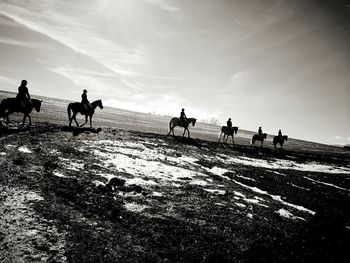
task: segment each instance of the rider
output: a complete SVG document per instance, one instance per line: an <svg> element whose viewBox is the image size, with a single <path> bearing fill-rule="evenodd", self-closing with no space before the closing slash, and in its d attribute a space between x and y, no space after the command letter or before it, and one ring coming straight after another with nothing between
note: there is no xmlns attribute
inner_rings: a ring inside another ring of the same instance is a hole
<svg viewBox="0 0 350 263"><path fill-rule="evenodd" d="M22 109L25 109L26 107L33 106L33 104L31 100L27 86L27 82L26 80L22 80L20 85L18 88L18 93L16 97L17 100L19 104Z"/></svg>
<svg viewBox="0 0 350 263"><path fill-rule="evenodd" d="M232 131L232 122L230 117L227 122L227 126L229 130L230 134Z"/></svg>
<svg viewBox="0 0 350 263"><path fill-rule="evenodd" d="M278 132L278 135L279 139L282 139L282 133L280 129Z"/></svg>
<svg viewBox="0 0 350 263"><path fill-rule="evenodd" d="M184 126L188 126L189 122L188 124L188 120L184 111L184 108L183 108L180 114L180 119L184 125Z"/></svg>
<svg viewBox="0 0 350 263"><path fill-rule="evenodd" d="M259 127L258 132L259 137L262 138L263 132L262 133L262 129L263 128Z"/></svg>
<svg viewBox="0 0 350 263"><path fill-rule="evenodd" d="M87 90L85 89L84 88L83 92L82 96L81 94L82 100L81 102L85 110L87 111L92 109L92 107L88 99L87 98Z"/></svg>

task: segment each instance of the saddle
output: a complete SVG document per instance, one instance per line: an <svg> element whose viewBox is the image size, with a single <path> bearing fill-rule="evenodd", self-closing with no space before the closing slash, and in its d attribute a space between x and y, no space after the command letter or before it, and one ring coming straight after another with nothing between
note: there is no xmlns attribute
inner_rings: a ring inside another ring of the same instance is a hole
<svg viewBox="0 0 350 263"><path fill-rule="evenodd" d="M91 105L86 103L81 103L82 107L82 111L85 112L81 114L86 114L91 113L92 109Z"/></svg>
<svg viewBox="0 0 350 263"><path fill-rule="evenodd" d="M189 122L183 119L180 119L180 124L184 127L188 127L189 126Z"/></svg>

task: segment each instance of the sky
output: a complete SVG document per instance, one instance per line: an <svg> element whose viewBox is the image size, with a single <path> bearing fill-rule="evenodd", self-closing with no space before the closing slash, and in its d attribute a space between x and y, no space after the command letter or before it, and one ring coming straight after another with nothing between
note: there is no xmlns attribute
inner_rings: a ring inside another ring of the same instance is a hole
<svg viewBox="0 0 350 263"><path fill-rule="evenodd" d="M350 18L350 1L330 0L175 0L0 0L0 90L17 91L21 79L26 79L31 94L47 96L79 101L83 89L87 89L89 100L102 99L105 106L109 106L136 111L178 116L184 107L188 117L210 120L215 119L224 124L230 116L235 126L254 131L261 125L264 132L276 135L279 129L290 137L331 144L350 144Z"/></svg>

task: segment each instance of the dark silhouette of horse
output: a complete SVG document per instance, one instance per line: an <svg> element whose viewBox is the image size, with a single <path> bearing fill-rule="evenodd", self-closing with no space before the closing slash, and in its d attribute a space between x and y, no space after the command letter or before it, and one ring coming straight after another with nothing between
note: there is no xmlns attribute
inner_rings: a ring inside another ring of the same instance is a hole
<svg viewBox="0 0 350 263"><path fill-rule="evenodd" d="M18 113L22 113L24 114L23 121L21 127L23 128L27 117L29 118L29 122L28 127L31 126L31 118L30 114L32 111L34 107L37 112L40 112L42 101L42 100L35 99L31 99L32 103L32 105L28 104L23 108L21 104L16 98L6 98L1 101L0 106L0 117L4 116L6 119L6 123L8 126L9 120L9 115L16 112Z"/></svg>
<svg viewBox="0 0 350 263"><path fill-rule="evenodd" d="M255 146L255 142L258 141L262 142L261 143L261 148L263 145L263 141L266 140L267 136L267 134L265 133L263 133L262 136L260 136L257 134L253 135L252 140L252 146Z"/></svg>
<svg viewBox="0 0 350 263"><path fill-rule="evenodd" d="M169 133L166 135L170 135L170 133L172 133L174 137L175 136L174 132L174 128L177 126L182 127L184 128L183 137L187 129L188 135L188 137L190 137L190 133L189 132L188 127L191 122L192 126L195 126L196 120L195 118L187 118L188 124L186 125L179 119L181 118L175 117L171 119L169 123Z"/></svg>
<svg viewBox="0 0 350 263"><path fill-rule="evenodd" d="M232 138L233 145L234 143L235 145L234 138L234 134L237 134L238 130L239 127L233 126L230 131L229 128L226 126L222 126L221 129L221 134L220 132L218 141L220 142L221 138L221 136L224 132L223 141L223 142L227 142L229 136L233 137ZM226 136L226 141L225 139Z"/></svg>
<svg viewBox="0 0 350 263"><path fill-rule="evenodd" d="M96 108L98 107L101 109L103 109L102 101L101 100L97 100L91 103L92 109L88 110L85 108L83 104L79 102L69 103L67 110L69 121L69 127L71 127L71 124L73 120L75 121L77 126L79 127L79 125L76 119L76 115L79 113L82 113L80 114L85 115L85 123L80 126L81 127L85 125L88 121L88 118L89 116L90 126L92 129L92 117L94 113ZM70 113L74 112L73 113L73 114Z"/></svg>
<svg viewBox="0 0 350 263"><path fill-rule="evenodd" d="M286 142L288 139L288 137L289 136L285 135L281 137L279 136L274 136L273 140L273 144L275 149L277 148L277 144L280 144L281 149L282 148L285 140Z"/></svg>

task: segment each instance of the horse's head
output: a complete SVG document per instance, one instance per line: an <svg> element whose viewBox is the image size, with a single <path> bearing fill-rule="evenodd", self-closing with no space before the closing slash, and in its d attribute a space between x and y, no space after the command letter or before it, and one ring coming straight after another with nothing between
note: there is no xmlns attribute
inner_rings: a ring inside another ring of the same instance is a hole
<svg viewBox="0 0 350 263"><path fill-rule="evenodd" d="M42 103L42 100L32 99L32 102L34 107L37 112L40 112L41 107Z"/></svg>
<svg viewBox="0 0 350 263"><path fill-rule="evenodd" d="M98 102L97 106L101 109L103 109L103 106L102 101L100 98L98 101L97 99L97 104Z"/></svg>
<svg viewBox="0 0 350 263"><path fill-rule="evenodd" d="M100 107L98 108L103 109L102 101L100 98L99 100L93 101L91 104L93 109L95 109L96 107Z"/></svg>
<svg viewBox="0 0 350 263"><path fill-rule="evenodd" d="M285 141L288 141L288 137L289 136L285 135L283 137Z"/></svg>
<svg viewBox="0 0 350 263"><path fill-rule="evenodd" d="M235 126L233 127L232 128L232 129L235 135L236 133L237 135L238 129L240 127Z"/></svg>
<svg viewBox="0 0 350 263"><path fill-rule="evenodd" d="M193 127L194 125L195 127L196 120L194 117L191 121Z"/></svg>
<svg viewBox="0 0 350 263"><path fill-rule="evenodd" d="M264 140L265 139L267 138L267 134L265 132L263 135Z"/></svg>

